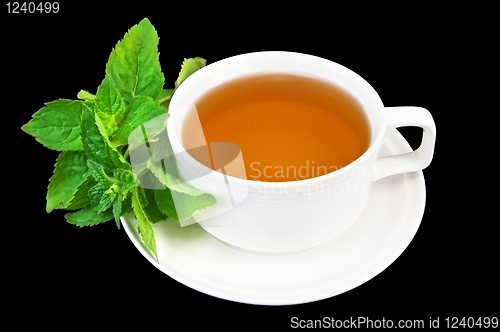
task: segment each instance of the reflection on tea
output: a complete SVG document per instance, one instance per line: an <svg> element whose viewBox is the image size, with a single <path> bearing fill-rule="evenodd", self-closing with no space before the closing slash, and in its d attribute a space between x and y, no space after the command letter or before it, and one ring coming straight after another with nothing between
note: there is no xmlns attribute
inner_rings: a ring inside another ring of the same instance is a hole
<svg viewBox="0 0 500 332"><path fill-rule="evenodd" d="M265 74L246 77L226 83L215 88L195 102L206 142L229 142L237 144L240 148L245 165L247 179L261 181L289 181L305 179L320 176L342 168L361 156L367 150L370 139L370 130L362 108L353 97L339 88L322 81L302 76L286 74ZM189 122L187 125L183 141L189 140Z"/></svg>

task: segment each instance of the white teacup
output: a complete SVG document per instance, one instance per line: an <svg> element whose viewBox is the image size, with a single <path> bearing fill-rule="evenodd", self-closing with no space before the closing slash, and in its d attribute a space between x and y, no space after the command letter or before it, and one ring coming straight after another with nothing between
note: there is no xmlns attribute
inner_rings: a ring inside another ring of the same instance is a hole
<svg viewBox="0 0 500 332"><path fill-rule="evenodd" d="M306 249L322 244L338 236L350 227L360 215L366 204L372 182L394 174L421 170L429 165L433 156L436 130L431 114L425 109L418 107L385 107L375 90L362 78L352 71L336 63L319 57L291 52L272 51L245 54L232 57L213 63L199 70L185 80L176 91L170 103L169 111L170 117L167 123L168 135L176 160L180 178L192 179L196 173L204 175L189 183L201 190L213 194L220 204L227 203L228 186L236 199L232 207L205 220L198 224L215 237L231 245L248 250L264 252L288 252ZM218 85L246 76L270 73L283 73L307 76L328 82L341 88L355 98L363 108L371 130L371 141L368 149L357 159L341 169L318 177L292 182L259 182L228 176L209 170L187 153L182 140L185 120L190 116L190 105L195 105L198 99ZM378 152L382 145L386 131L401 126L415 126L425 129L420 148L408 154L377 158Z"/></svg>

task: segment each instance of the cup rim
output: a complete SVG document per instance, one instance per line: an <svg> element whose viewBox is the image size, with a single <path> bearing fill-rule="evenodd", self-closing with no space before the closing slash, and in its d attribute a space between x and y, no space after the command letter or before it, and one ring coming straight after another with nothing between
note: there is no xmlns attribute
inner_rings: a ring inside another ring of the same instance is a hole
<svg viewBox="0 0 500 332"><path fill-rule="evenodd" d="M212 74L213 71L221 70L227 62L248 60L252 57L290 57L301 58L321 62L325 65L333 66L353 77L363 84L365 89L370 92L374 104L373 107L379 109L380 113L380 120L375 133L372 132L371 143L364 153L352 162L341 168L323 175L310 178L291 181L259 181L255 180L238 178L230 175L225 175L232 180L233 185L240 185L247 186L249 185L270 188L280 186L311 185L317 184L318 181L330 182L337 182L345 179L349 173L370 162L373 156L377 154L385 133L385 119L383 111L384 106L378 94L372 86L363 78L355 72L344 66L330 60L320 57L303 53L284 51L261 51L241 54L222 59L212 63L200 69L191 75L178 87L171 100L169 107L169 118L167 122L167 130L170 142L174 151L178 153L186 152L181 142L180 133L180 126L175 126L176 119L183 115L174 113L176 109L181 109L194 104L194 102L191 103L179 104L178 100L189 94L187 91L195 87L197 80L205 78ZM208 168L192 157L188 152L182 155L189 159L189 163L195 163L197 167ZM211 173L222 174L215 171L210 168ZM357 99L358 96L350 94ZM243 77L248 75L242 75L237 78ZM363 109L366 112L365 106Z"/></svg>

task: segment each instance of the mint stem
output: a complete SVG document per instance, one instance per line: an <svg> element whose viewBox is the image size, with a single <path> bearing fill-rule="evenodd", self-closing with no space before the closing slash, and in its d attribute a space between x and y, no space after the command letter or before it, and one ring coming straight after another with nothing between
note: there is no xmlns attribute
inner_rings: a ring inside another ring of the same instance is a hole
<svg viewBox="0 0 500 332"><path fill-rule="evenodd" d="M160 104L161 105L162 105L167 102L170 101L170 100L172 96L173 95L168 95L170 96L167 96L157 100Z"/></svg>

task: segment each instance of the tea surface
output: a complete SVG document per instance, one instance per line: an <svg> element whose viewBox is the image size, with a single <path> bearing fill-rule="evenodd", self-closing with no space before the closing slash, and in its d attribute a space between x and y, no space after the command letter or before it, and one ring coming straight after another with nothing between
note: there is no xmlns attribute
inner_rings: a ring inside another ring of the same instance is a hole
<svg viewBox="0 0 500 332"><path fill-rule="evenodd" d="M323 175L344 167L359 157L367 150L370 139L370 133L367 121L360 105L348 94L342 90L325 82L307 77L285 74L268 74L252 76L229 82L217 87L210 91L195 103L204 134L207 142L232 142L240 147L245 165L247 179L261 181L289 181L305 179ZM186 128L186 135L184 139L189 139L189 123Z"/></svg>

